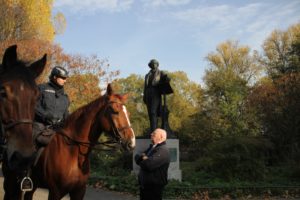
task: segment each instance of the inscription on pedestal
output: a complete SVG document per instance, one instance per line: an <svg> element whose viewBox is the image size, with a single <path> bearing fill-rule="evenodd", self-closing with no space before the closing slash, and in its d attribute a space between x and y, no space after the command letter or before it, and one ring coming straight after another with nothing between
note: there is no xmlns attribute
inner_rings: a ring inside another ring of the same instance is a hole
<svg viewBox="0 0 300 200"><path fill-rule="evenodd" d="M170 157L170 161L172 162L176 162L177 160L177 149L175 148L169 148Z"/></svg>

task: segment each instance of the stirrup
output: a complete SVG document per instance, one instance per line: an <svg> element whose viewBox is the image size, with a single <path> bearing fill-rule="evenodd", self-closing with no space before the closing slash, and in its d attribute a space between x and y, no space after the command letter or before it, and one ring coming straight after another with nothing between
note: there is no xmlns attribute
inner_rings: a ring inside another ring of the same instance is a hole
<svg viewBox="0 0 300 200"><path fill-rule="evenodd" d="M28 192L33 190L33 183L30 177L24 177L21 182L20 187L20 188L22 192Z"/></svg>

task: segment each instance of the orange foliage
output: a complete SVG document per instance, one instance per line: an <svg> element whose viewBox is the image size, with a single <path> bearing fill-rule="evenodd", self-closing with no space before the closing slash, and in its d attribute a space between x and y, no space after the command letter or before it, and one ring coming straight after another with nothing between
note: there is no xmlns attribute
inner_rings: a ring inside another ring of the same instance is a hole
<svg viewBox="0 0 300 200"><path fill-rule="evenodd" d="M13 44L18 44L18 52L19 58L29 63L47 53L47 64L43 74L39 77L38 83L49 81L48 80L49 73L54 66L61 66L67 69L70 73L70 77L67 81L66 86L66 91L69 95L71 102L71 111L82 105L92 100L96 97L100 95L100 86L106 87L107 83L112 81L112 79L120 73L117 71L109 71L109 65L106 59L101 59L94 55L88 57L80 55L71 55L64 53L62 48L58 45L39 40L34 39L32 40L24 40L20 41L10 40L0 42L0 56L2 57L5 49Z"/></svg>
<svg viewBox="0 0 300 200"><path fill-rule="evenodd" d="M277 151L281 153L281 158L289 158L298 157L298 147L300 143L299 137L300 113L300 73L291 73L282 76L279 78L269 82L260 85L256 87L250 96L249 100L256 109L264 125L264 134L270 136L275 144Z"/></svg>

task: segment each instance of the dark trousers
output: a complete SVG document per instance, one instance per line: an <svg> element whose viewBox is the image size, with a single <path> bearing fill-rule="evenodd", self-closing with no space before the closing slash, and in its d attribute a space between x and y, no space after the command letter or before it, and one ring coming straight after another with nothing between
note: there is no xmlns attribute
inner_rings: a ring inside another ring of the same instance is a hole
<svg viewBox="0 0 300 200"><path fill-rule="evenodd" d="M148 185L146 186L140 187L140 200L162 200L162 197L164 186L158 185Z"/></svg>
<svg viewBox="0 0 300 200"><path fill-rule="evenodd" d="M156 87L148 87L146 91L147 95L146 99L147 103L147 109L150 122L150 131L153 132L157 127L158 129L158 118L161 112L161 95Z"/></svg>

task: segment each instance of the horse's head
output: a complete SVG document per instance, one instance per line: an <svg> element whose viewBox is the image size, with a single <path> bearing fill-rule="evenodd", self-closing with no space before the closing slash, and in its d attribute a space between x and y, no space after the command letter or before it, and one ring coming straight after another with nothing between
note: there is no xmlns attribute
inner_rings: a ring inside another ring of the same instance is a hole
<svg viewBox="0 0 300 200"><path fill-rule="evenodd" d="M46 54L44 57L27 67L25 64L17 59L16 44L6 49L3 58L2 65L0 65L0 133L5 140L6 155L5 159L10 169L15 169L27 167L35 157L35 148L32 135L32 126L34 117L35 103L38 97L38 91L35 80L42 72L46 63Z"/></svg>
<svg viewBox="0 0 300 200"><path fill-rule="evenodd" d="M104 113L102 116L103 125L104 131L108 132L108 133L120 143L125 150L132 150L135 146L135 135L130 123L129 116L126 108L124 104L127 99L127 95L123 95L115 94L114 93L110 84L109 84L107 88L107 90L104 109Z"/></svg>

